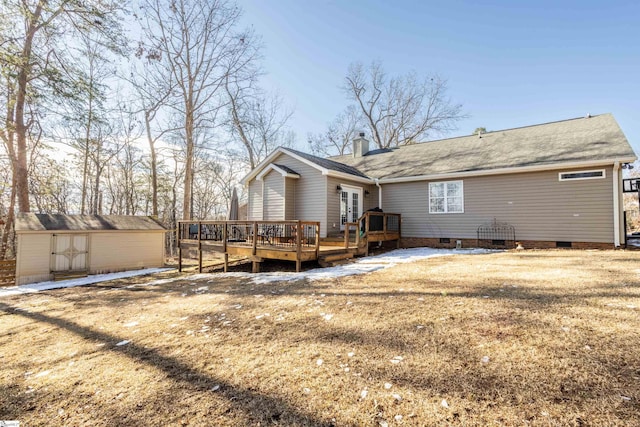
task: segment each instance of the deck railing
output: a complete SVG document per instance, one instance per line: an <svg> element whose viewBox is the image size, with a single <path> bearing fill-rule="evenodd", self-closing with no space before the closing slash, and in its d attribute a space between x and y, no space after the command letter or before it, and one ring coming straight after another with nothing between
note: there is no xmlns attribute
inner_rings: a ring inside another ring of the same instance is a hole
<svg viewBox="0 0 640 427"><path fill-rule="evenodd" d="M345 248L349 246L351 229L353 228L355 232L355 242L358 247L363 243L368 246L368 241L378 241L399 240L401 236L401 214L371 211L367 211L355 222L349 222L345 224Z"/></svg>
<svg viewBox="0 0 640 427"><path fill-rule="evenodd" d="M178 221L178 236L181 241L197 241L226 246L264 246L275 249L295 250L299 246L304 250L315 248L319 245L319 233L320 223L308 221Z"/></svg>

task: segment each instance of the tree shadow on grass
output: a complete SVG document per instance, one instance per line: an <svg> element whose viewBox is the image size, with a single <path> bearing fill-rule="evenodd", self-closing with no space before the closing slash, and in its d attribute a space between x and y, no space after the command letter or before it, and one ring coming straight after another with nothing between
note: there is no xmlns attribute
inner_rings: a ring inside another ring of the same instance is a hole
<svg viewBox="0 0 640 427"><path fill-rule="evenodd" d="M65 319L50 316L41 313L18 310L8 304L0 303L0 310L8 314L22 316L40 322L56 326L89 340L98 340L106 344L105 349L118 353L162 371L171 379L192 388L194 392L209 392L213 387L218 386L217 393L225 397L234 410L245 414L252 423L262 423L271 424L277 422L289 425L318 426L331 426L332 422L319 419L311 414L307 414L278 397L265 395L249 389L236 386L225 381L205 374L175 358L163 355L153 348L145 348L133 343L120 346L115 345L123 339L103 332L96 331ZM11 417L20 417L21 414L10 414Z"/></svg>

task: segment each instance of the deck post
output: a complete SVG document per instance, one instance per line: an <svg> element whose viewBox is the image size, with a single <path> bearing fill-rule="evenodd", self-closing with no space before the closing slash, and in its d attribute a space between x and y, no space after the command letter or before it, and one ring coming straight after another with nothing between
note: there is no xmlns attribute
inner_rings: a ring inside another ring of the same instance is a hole
<svg viewBox="0 0 640 427"><path fill-rule="evenodd" d="M367 237L366 239L365 256L369 256L369 247L368 234L370 230L370 213L366 213L368 214L365 217L365 234Z"/></svg>
<svg viewBox="0 0 640 427"><path fill-rule="evenodd" d="M228 263L227 242L227 224L226 221L223 225L223 240L224 266L224 270L223 270L225 273L228 272Z"/></svg>
<svg viewBox="0 0 640 427"><path fill-rule="evenodd" d="M315 245L316 259L320 258L319 257L320 245L320 224L319 222L315 224Z"/></svg>
<svg viewBox="0 0 640 427"><path fill-rule="evenodd" d="M252 251L252 255L255 256L257 252L257 245L258 225L257 221L254 221L253 224L253 234Z"/></svg>
<svg viewBox="0 0 640 427"><path fill-rule="evenodd" d="M296 224L296 272L300 272L301 268L302 246L302 225L300 220L298 220Z"/></svg>
<svg viewBox="0 0 640 427"><path fill-rule="evenodd" d="M181 246L180 237L178 237L178 268L179 272L182 272L182 250Z"/></svg>
<svg viewBox="0 0 640 427"><path fill-rule="evenodd" d="M350 229L349 224L348 222L345 222L344 229L344 248L346 249L348 248L349 234L350 231L348 230Z"/></svg>
<svg viewBox="0 0 640 427"><path fill-rule="evenodd" d="M198 221L198 269L199 273L202 273L202 250L201 235L202 231L201 226L202 225L200 221Z"/></svg>
<svg viewBox="0 0 640 427"><path fill-rule="evenodd" d="M400 248L401 246L401 219L402 219L400 215L398 215L398 233L397 248Z"/></svg>

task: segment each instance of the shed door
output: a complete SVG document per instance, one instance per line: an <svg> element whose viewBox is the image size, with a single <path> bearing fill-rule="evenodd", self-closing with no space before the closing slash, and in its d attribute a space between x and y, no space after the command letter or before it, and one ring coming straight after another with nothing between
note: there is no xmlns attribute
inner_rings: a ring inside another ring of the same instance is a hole
<svg viewBox="0 0 640 427"><path fill-rule="evenodd" d="M54 234L52 237L52 259L51 263L53 272L76 271L83 271L88 269L88 235L84 234Z"/></svg>

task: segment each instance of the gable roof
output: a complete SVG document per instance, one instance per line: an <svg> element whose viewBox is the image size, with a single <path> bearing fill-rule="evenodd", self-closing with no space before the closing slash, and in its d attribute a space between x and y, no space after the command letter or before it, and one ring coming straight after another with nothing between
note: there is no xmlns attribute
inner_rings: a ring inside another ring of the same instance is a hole
<svg viewBox="0 0 640 427"><path fill-rule="evenodd" d="M405 146L389 150L375 150L362 157L355 158L350 155L332 157L331 160L351 166L373 178L378 178L382 181L405 180L427 176L462 173L472 174L511 169L574 165L578 167L589 162L596 163L630 162L635 160L636 156L619 126L611 114L601 115L491 132L476 135L445 139Z"/></svg>
<svg viewBox="0 0 640 427"><path fill-rule="evenodd" d="M273 163L269 163L269 164L263 167L260 173L255 176L257 180L262 180L269 172L273 170L281 174L281 176L285 177L299 179L300 175L287 166Z"/></svg>
<svg viewBox="0 0 640 427"><path fill-rule="evenodd" d="M370 183L372 179L360 171L355 167L329 159L316 156L286 147L279 147L244 177L241 181L243 185L247 184L250 180L260 175L264 169L272 165L286 171L282 165L273 163L280 154L286 154L318 170L324 175L343 177L358 181Z"/></svg>
<svg viewBox="0 0 640 427"><path fill-rule="evenodd" d="M26 231L85 231L108 230L165 230L165 227L151 217L145 216L98 215L75 215L53 214L20 213L16 215L15 232Z"/></svg>
<svg viewBox="0 0 640 427"><path fill-rule="evenodd" d="M369 177L356 168L350 165L327 158L323 158L289 148L286 148L286 151L296 154L301 157L325 169L365 178Z"/></svg>

